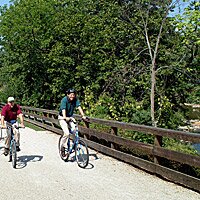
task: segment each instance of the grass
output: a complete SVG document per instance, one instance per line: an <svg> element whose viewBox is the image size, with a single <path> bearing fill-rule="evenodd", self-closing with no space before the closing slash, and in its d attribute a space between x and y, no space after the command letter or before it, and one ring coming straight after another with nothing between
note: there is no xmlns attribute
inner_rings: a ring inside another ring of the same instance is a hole
<svg viewBox="0 0 200 200"><path fill-rule="evenodd" d="M27 127L28 127L36 131L44 131L46 130L42 128L28 122L24 122L26 128Z"/></svg>

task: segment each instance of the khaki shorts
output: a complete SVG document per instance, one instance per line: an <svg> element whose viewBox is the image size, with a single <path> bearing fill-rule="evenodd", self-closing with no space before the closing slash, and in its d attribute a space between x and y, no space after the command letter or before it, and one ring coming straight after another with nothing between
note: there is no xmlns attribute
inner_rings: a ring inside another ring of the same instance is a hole
<svg viewBox="0 0 200 200"><path fill-rule="evenodd" d="M72 122L66 122L66 120L64 120L62 116L59 115L58 118L59 123L63 131L64 135L64 136L68 137L70 133L69 131L69 127L71 130L75 130L75 124Z"/></svg>

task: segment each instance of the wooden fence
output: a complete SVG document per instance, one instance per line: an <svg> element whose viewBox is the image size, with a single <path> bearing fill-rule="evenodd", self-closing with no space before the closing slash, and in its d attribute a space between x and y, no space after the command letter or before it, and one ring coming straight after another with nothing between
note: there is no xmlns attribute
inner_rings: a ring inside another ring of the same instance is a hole
<svg viewBox="0 0 200 200"><path fill-rule="evenodd" d="M187 168L200 170L200 156L196 155L192 155L167 149L163 145L163 138L170 138L181 142L200 143L200 134L193 133L189 133L167 129L150 127L151 126L140 125L115 121L90 118L89 122L79 126L80 134L83 136L89 147L137 167L173 182L183 185L196 191L200 192L200 179L196 176L178 169L178 167L174 168L167 164L170 163ZM22 108L26 121L35 125L51 131L58 134L62 134L58 121L58 112L56 111L22 106ZM134 131L145 134L149 134L154 138L154 142L152 144L135 141L118 136L121 131L131 131L134 135ZM76 120L80 118L80 115L75 115Z"/></svg>

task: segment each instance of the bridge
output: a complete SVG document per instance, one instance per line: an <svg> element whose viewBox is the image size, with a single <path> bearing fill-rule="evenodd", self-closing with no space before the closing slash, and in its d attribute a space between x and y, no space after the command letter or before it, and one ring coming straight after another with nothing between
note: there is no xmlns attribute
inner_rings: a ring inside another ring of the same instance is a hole
<svg viewBox="0 0 200 200"><path fill-rule="evenodd" d="M82 169L77 166L77 163L72 160L68 162L64 162L60 159L58 151L58 142L60 131L59 127L56 127L57 120L56 118L57 112L41 109L23 107L26 121L46 129L45 131L36 131L30 128L21 129L21 150L18 155L17 169L13 169L6 156L2 155L3 147L3 140L0 141L0 164L1 168L0 173L1 178L0 187L1 188L0 199L31 199L35 198L44 199L61 199L65 198L74 199L120 199L124 198L132 200L133 199L151 200L155 199L172 200L196 200L200 199L198 178L161 166L160 160L161 156L157 156L158 152L161 151L162 147L154 147L160 143L153 144L155 159L151 162L122 151L118 146L124 144L128 147L131 146L138 149L142 148L144 152L148 153L147 149L152 153L151 146L138 143L135 141L128 141L123 138L119 138L115 134L119 125L131 129L140 128L140 132L148 129L148 132L153 132L157 134L165 134L166 131L170 137L170 130L161 130L157 131L151 127L139 126L98 119L91 119L91 122L99 121L100 123L112 124L112 130L109 134L104 131L96 131L87 124L80 128L81 133L90 147L90 161L87 169ZM172 135L181 138L181 139L199 141L198 134L188 135L179 131ZM183 163L188 162L192 165L198 165L199 157L195 156L196 159L189 154L185 160L182 160ZM181 159L183 155L166 150L172 160ZM98 138L103 138L110 142L109 145L92 137L95 133ZM167 153L163 153L163 157L167 157ZM83 134L87 129L87 134ZM166 175L168 169L168 176Z"/></svg>

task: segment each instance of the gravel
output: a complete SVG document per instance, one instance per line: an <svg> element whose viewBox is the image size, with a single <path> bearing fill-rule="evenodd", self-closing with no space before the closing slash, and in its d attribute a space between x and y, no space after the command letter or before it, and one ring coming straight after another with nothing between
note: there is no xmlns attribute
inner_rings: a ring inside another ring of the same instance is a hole
<svg viewBox="0 0 200 200"><path fill-rule="evenodd" d="M75 161L64 162L60 158L58 152L58 142L60 136L48 131L36 131L30 128L20 129L21 135L21 150L18 154L17 170L12 168L12 164L8 162L8 157L2 155L3 151L3 140L0 141L0 200L6 200L4 199L15 200L40 199L45 200L61 200L66 199L75 200L79 199L84 200L119 200L123 199L130 200L200 200L200 194L194 191L164 180L140 170L132 166L102 154L90 149L90 161L88 167L85 169L80 169Z"/></svg>

